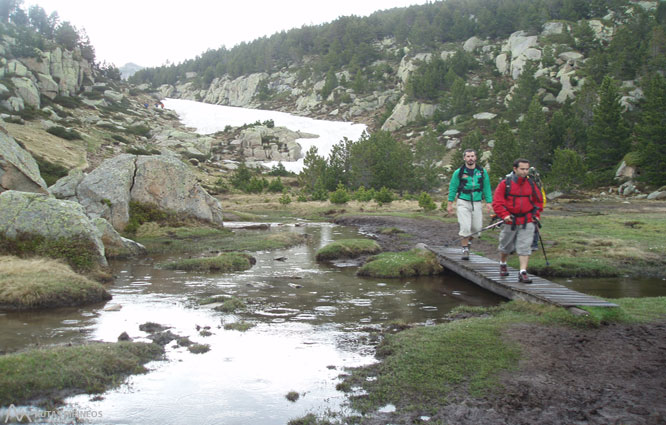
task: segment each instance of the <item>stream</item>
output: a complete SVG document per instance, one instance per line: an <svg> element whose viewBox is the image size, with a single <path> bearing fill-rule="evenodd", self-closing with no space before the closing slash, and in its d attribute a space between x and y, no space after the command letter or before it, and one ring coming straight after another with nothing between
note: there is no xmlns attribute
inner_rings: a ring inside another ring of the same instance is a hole
<svg viewBox="0 0 666 425"><path fill-rule="evenodd" d="M334 389L346 368L369 364L375 361L373 356L381 327L393 321L430 325L439 323L445 314L458 305L496 306L502 299L452 274L405 279L357 278L354 263L322 264L315 262L316 250L337 239L360 236L356 229L325 223L307 223L272 225L269 230L252 230L258 232L297 232L307 234L308 243L291 248L253 253L258 262L250 269L240 273L207 275L156 268L156 264L176 257L154 257L110 263L116 280L108 287L114 298L106 304L52 311L0 314L0 348L9 351L40 345L98 340L112 342L124 331L136 341L149 341L139 325L152 321L167 326L174 333L211 347L206 354L194 354L172 342L166 345L166 360L148 363L149 373L130 377L125 384L98 397L83 395L68 398L62 411L96 412L97 416L82 422L89 423L138 424L282 424L310 413L344 412L344 394ZM235 296L246 303L247 308L236 313L224 313L197 302L208 296ZM226 330L224 324L244 322L254 325L248 331ZM286 395L293 390L300 395L295 402L287 400Z"/></svg>

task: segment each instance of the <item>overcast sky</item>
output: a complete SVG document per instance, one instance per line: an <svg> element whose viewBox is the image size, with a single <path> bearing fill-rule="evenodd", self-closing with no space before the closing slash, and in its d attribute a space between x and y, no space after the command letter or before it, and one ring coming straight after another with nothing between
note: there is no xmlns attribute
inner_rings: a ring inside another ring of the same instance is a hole
<svg viewBox="0 0 666 425"><path fill-rule="evenodd" d="M426 4L426 0L197 0L25 0L23 8L27 11L30 5L38 4L49 14L54 11L58 12L61 21L68 21L79 29L85 29L95 50L98 62L106 61L120 67L129 62L144 66L159 66L167 62L176 63L193 58L209 49L216 49L224 46L231 48L243 41L251 41L264 35L269 36L278 31L330 22L340 16L367 16L375 11L418 4Z"/></svg>

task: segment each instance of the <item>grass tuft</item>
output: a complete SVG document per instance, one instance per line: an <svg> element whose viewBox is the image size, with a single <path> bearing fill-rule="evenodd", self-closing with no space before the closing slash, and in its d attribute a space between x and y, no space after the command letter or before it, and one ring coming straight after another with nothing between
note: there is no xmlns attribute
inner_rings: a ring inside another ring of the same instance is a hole
<svg viewBox="0 0 666 425"><path fill-rule="evenodd" d="M253 257L246 253L234 252L224 252L215 257L194 258L177 260L163 265L164 269L205 272L220 272L225 273L245 270L251 268L256 261Z"/></svg>
<svg viewBox="0 0 666 425"><path fill-rule="evenodd" d="M45 259L24 259L8 256L0 256L0 306L5 308L18 310L82 305L111 299L111 295L106 291L102 285L74 272L69 266L57 260Z"/></svg>
<svg viewBox="0 0 666 425"><path fill-rule="evenodd" d="M353 258L363 255L376 254L381 251L379 244L375 241L368 239L341 239L325 246L317 251L316 256L316 261L328 261L343 258Z"/></svg>
<svg viewBox="0 0 666 425"><path fill-rule="evenodd" d="M63 346L40 349L0 356L0 405L25 404L46 399L58 400L62 398L63 394L100 393L120 384L127 375L147 372L144 364L151 360L158 359L163 355L163 348L155 344L126 342L116 343L95 343L76 346Z"/></svg>
<svg viewBox="0 0 666 425"><path fill-rule="evenodd" d="M442 272L443 268L439 263L435 254L431 252L417 249L403 252L392 252L382 253L370 258L369 261L360 268L357 273L360 276L366 276L388 278L394 278L415 276L434 275Z"/></svg>

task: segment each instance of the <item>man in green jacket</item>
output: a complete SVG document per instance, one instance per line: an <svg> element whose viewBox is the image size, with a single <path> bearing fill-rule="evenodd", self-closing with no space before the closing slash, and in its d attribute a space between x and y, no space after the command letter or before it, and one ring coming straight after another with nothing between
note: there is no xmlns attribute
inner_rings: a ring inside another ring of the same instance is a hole
<svg viewBox="0 0 666 425"><path fill-rule="evenodd" d="M451 178L449 189L447 212L452 215L454 207L454 202L457 198L456 206L458 221L460 225L459 235L463 237L461 241L462 249L462 260L468 260L472 237L469 236L481 230L483 219L481 202L485 200L488 212L492 214L492 193L488 173L483 167L477 165L477 156L475 151L471 149L466 149L463 154L464 164L454 172Z"/></svg>

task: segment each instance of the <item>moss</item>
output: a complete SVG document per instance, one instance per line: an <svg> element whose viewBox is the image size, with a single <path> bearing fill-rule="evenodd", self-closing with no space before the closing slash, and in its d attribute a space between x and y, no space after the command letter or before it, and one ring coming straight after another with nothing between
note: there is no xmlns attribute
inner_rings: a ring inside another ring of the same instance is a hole
<svg viewBox="0 0 666 425"><path fill-rule="evenodd" d="M38 165L40 173L42 177L48 186L52 185L60 179L68 174L69 170L61 165L49 162L49 161L37 155L33 155Z"/></svg>
<svg viewBox="0 0 666 425"><path fill-rule="evenodd" d="M19 257L27 257L38 256L56 259L61 259L73 268L76 272L87 272L94 271L98 266L96 253L97 249L92 242L81 238L67 238L49 239L40 235L34 235L23 233L14 238L9 238L4 235L0 235L0 254L11 255Z"/></svg>

